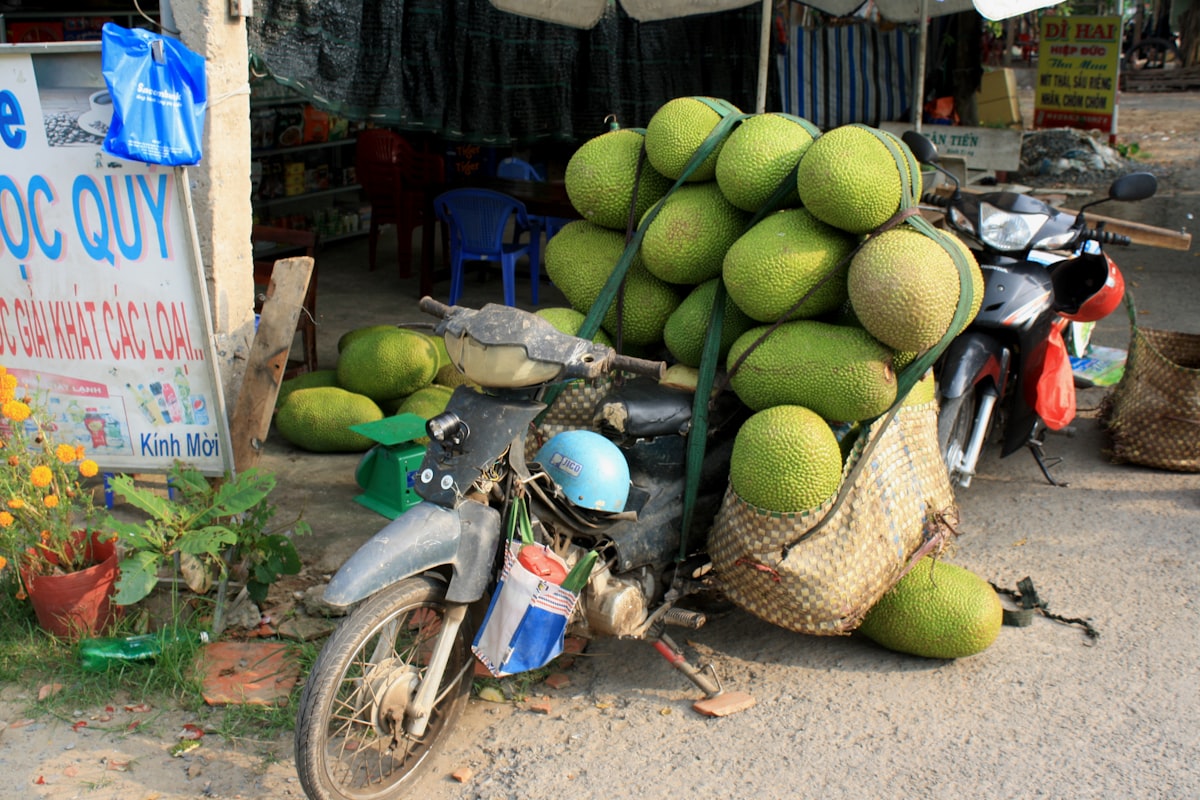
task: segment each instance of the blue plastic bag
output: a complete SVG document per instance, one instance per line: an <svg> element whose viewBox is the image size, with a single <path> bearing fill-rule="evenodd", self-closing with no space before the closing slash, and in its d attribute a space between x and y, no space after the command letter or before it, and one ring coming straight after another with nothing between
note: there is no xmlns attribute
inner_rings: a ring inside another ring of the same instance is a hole
<svg viewBox="0 0 1200 800"><path fill-rule="evenodd" d="M143 162L174 166L197 164L201 157L201 144L207 99L207 89L204 57L192 52L177 40L143 29L128 29L107 22L102 29L101 70L112 100L113 111L103 148L115 156Z"/></svg>

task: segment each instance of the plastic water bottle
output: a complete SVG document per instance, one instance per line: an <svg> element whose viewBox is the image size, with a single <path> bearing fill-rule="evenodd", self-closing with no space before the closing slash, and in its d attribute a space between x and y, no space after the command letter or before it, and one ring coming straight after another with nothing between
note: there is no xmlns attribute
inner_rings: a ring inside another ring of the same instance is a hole
<svg viewBox="0 0 1200 800"><path fill-rule="evenodd" d="M176 642L185 634L179 633L162 632L124 637L107 637L82 639L79 646L79 652L82 669L91 672L104 672L111 666L131 663L151 661L159 655L165 642ZM207 641L207 634L200 634L201 641Z"/></svg>

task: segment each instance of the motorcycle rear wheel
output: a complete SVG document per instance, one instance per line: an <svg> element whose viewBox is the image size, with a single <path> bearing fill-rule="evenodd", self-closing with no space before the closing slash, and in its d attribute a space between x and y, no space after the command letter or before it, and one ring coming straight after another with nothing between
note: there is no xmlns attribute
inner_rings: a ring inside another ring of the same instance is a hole
<svg viewBox="0 0 1200 800"><path fill-rule="evenodd" d="M404 711L425 673L428 659L446 613L445 584L432 577L421 576L400 581L364 602L341 623L320 653L308 677L300 702L295 735L296 768L306 795L313 800L381 800L398 797L415 781L442 740L453 730L468 701L474 673L470 646L473 630L468 617L458 631L425 734L414 740L403 731Z"/></svg>

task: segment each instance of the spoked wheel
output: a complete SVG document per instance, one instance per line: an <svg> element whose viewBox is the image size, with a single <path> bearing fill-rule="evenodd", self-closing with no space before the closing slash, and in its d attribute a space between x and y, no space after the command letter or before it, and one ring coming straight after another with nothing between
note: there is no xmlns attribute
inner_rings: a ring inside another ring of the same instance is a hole
<svg viewBox="0 0 1200 800"><path fill-rule="evenodd" d="M970 391L954 398L943 398L938 417L938 445L947 467L951 486L959 486L961 480L964 476L962 461L971 437L977 409L976 392Z"/></svg>
<svg viewBox="0 0 1200 800"><path fill-rule="evenodd" d="M473 663L470 648L472 627L467 620L459 629L425 732L415 739L404 730L405 712L417 692L446 613L445 585L434 578L418 577L405 580L372 597L345 619L324 646L309 676L301 700L296 726L295 747L298 773L306 795L314 800L359 800L396 798L412 784L441 740L449 734L464 710L472 685Z"/></svg>

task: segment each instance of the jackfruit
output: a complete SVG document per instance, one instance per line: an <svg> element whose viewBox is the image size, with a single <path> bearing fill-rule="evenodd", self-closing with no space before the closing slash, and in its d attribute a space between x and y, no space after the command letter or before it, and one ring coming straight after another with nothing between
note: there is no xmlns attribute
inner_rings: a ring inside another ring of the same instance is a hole
<svg viewBox="0 0 1200 800"><path fill-rule="evenodd" d="M328 369L303 373L292 378L283 380L280 385L275 404L276 409L281 407L291 393L299 389L329 386L337 386L337 374L335 369Z"/></svg>
<svg viewBox="0 0 1200 800"><path fill-rule="evenodd" d="M734 343L727 357L728 368L732 374L730 385L741 401L754 410L785 404L804 405L829 421L850 422L873 418L886 411L896 400L897 383L892 364L893 352L859 328L838 326L812 320L798 320L780 325L733 371L741 355L768 330L769 326L756 327L746 332Z"/></svg>
<svg viewBox="0 0 1200 800"><path fill-rule="evenodd" d="M730 461L730 485L740 498L753 506L781 513L798 512L816 508L830 498L841 486L842 458L837 439L827 423L810 409L795 405L776 405L754 414L743 423L735 438Z"/></svg>
<svg viewBox="0 0 1200 800"><path fill-rule="evenodd" d="M624 232L628 227L638 162L644 139L644 133L631 129L620 129L602 134L584 143L569 159L564 175L565 187L570 203L584 219L601 226ZM671 181L657 172L649 163L644 163L637 187L637 197L632 219L635 225L652 205L664 196L671 186Z"/></svg>
<svg viewBox="0 0 1200 800"><path fill-rule="evenodd" d="M663 386L695 392L697 388L699 379L699 372L697 368L681 364L673 364L667 368L659 382Z"/></svg>
<svg viewBox="0 0 1200 800"><path fill-rule="evenodd" d="M295 390L275 414L275 425L285 439L300 448L314 452L361 452L369 449L375 442L359 433L349 430L349 426L382 419L384 415L378 405L369 397L337 387L317 387Z"/></svg>
<svg viewBox="0 0 1200 800"><path fill-rule="evenodd" d="M567 223L545 246L544 259L546 272L575 310L586 314L595 302L626 247L624 235L583 220ZM660 341L666 320L679 304L679 298L669 285L649 273L636 253L626 275L622 321L624 343L635 345L651 344ZM615 301L605 315L601 326L614 336L618 325Z"/></svg>
<svg viewBox="0 0 1200 800"><path fill-rule="evenodd" d="M846 276L849 262L837 268L857 244L854 237L817 219L807 209L787 209L764 217L733 244L725 255L722 276L731 298L749 316L761 322L773 322L784 317L797 302L820 283L819 287L790 318L809 318L837 309L847 299ZM837 267L836 273L826 278Z"/></svg>
<svg viewBox="0 0 1200 800"><path fill-rule="evenodd" d="M712 309L720 279L714 278L699 285L689 293L667 320L663 333L664 342L671 355L681 364L691 367L699 367L712 313ZM754 326L754 322L727 297L722 322L722 331L719 350L719 363L723 363L730 348L740 335Z"/></svg>
<svg viewBox="0 0 1200 800"><path fill-rule="evenodd" d="M922 351L938 343L946 333L953 319L960 293L959 272L947 247L954 247L943 234L936 239L906 225L886 231L870 238L855 255L851 262L847 279L850 301L863 327L883 343L899 351ZM982 301L983 277L972 256L970 262L973 286L977 287L967 322L975 316Z"/></svg>
<svg viewBox="0 0 1200 800"><path fill-rule="evenodd" d="M801 203L818 219L843 230L858 234L872 232L898 212L902 201L902 184L899 168L909 175L907 160L902 157L900 167L884 140L891 142L898 153L907 153L907 146L891 134L859 124L851 124L836 128L821 135L804 153L797 168L797 187ZM920 197L920 170L912 177L916 184L909 199Z"/></svg>
<svg viewBox="0 0 1200 800"><path fill-rule="evenodd" d="M376 334L380 332L395 329L397 325L381 324L376 324L357 328L347 331L338 338L337 345L337 352L340 354L351 341L365 335Z"/></svg>
<svg viewBox="0 0 1200 800"><path fill-rule="evenodd" d="M1003 609L996 592L984 579L963 568L926 556L868 611L858 630L877 643L889 649L922 657L945 659L966 657L983 651L995 641L1002 625Z"/></svg>
<svg viewBox="0 0 1200 800"><path fill-rule="evenodd" d="M679 97L666 102L653 114L646 127L645 142L647 160L658 172L673 181L680 178L689 161L722 119L727 115L741 113L727 101L705 97ZM688 178L689 182L709 181L714 178L716 165L723 141L718 143Z"/></svg>
<svg viewBox="0 0 1200 800"><path fill-rule="evenodd" d="M578 334L579 330L586 318L585 314L572 308L554 307L544 307L537 309L534 313L551 323L557 330L573 336ZM612 347L612 340L601 327L592 338L593 342Z"/></svg>
<svg viewBox="0 0 1200 800"><path fill-rule="evenodd" d="M403 400L393 414L413 413L427 420L445 411L447 405L453 392L449 387L434 384L418 390ZM428 445L429 439L426 435L412 440L417 444Z"/></svg>
<svg viewBox="0 0 1200 800"><path fill-rule="evenodd" d="M421 333L396 327L366 333L350 341L340 354L337 366L338 384L348 391L365 395L377 402L408 395L431 383L438 371L438 351L431 338Z"/></svg>
<svg viewBox="0 0 1200 800"><path fill-rule="evenodd" d="M752 116L742 121L725 141L716 164L715 177L722 193L731 204L746 211L757 212L790 175L803 154L814 140L799 118L784 113L767 113ZM794 207L800 203L793 181L789 181L791 192L779 202L778 208Z"/></svg>
<svg viewBox="0 0 1200 800"><path fill-rule="evenodd" d="M742 233L750 215L727 202L714 181L680 186L664 199L652 221L646 226L640 248L642 261L651 274L669 283L695 285L720 275L726 252Z"/></svg>

